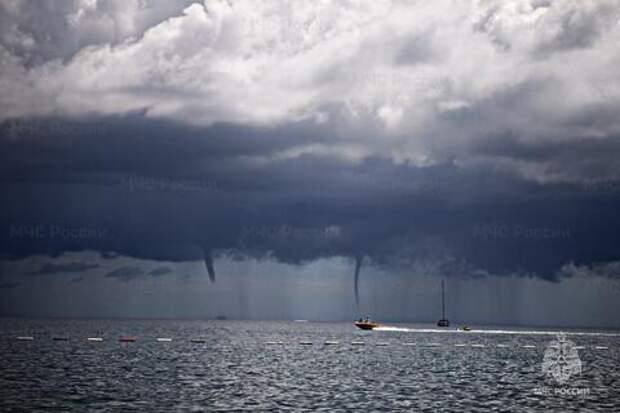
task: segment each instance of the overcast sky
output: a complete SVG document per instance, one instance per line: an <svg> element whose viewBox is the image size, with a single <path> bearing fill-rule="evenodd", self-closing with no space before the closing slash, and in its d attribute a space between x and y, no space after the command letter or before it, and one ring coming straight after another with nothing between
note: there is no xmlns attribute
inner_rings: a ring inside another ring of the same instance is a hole
<svg viewBox="0 0 620 413"><path fill-rule="evenodd" d="M412 1L95 1L10 1L0 2L0 315L102 316L350 319L364 312L386 320L432 321L438 318L440 279L446 279L449 317L462 322L597 326L618 326L620 287L620 5L616 0Z"/></svg>

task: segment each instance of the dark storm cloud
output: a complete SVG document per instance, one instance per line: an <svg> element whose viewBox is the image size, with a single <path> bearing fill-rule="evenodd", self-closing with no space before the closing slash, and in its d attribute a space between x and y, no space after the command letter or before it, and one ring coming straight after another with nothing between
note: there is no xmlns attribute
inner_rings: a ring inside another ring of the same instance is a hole
<svg viewBox="0 0 620 413"><path fill-rule="evenodd" d="M76 277L75 277L68 281L67 284L74 285L72 284L77 284L82 282L86 279L84 277L80 276Z"/></svg>
<svg viewBox="0 0 620 413"><path fill-rule="evenodd" d="M19 286L20 284L21 283L13 282L0 282L0 289L13 289Z"/></svg>
<svg viewBox="0 0 620 413"><path fill-rule="evenodd" d="M78 272L84 272L91 269L97 268L100 266L94 263L78 262L69 262L67 263L58 264L50 263L46 263L43 265L36 271L31 274L36 275L44 275L61 273Z"/></svg>
<svg viewBox="0 0 620 413"><path fill-rule="evenodd" d="M261 3L213 1L184 8L188 3L64 3L52 11L51 3L1 8L0 161L2 254L17 258L40 254L58 256L67 251L96 250L107 260L121 255L163 261L203 261L205 275L215 281L218 256L269 257L294 265L332 256L349 256L354 286L367 265L458 277L516 273L556 280L570 268L601 272L599 264L620 259L618 164L618 111L614 3L601 2L581 8L577 2L481 2L474 5L372 2L372 7L331 2L308 24L299 24L290 8ZM105 275L128 281L146 272L128 265ZM372 22L373 30L350 30Z"/></svg>
<svg viewBox="0 0 620 413"><path fill-rule="evenodd" d="M140 267L127 266L126 267L122 267L109 272L104 276L110 278L116 278L124 282L128 282L144 274L144 272Z"/></svg>
<svg viewBox="0 0 620 413"><path fill-rule="evenodd" d="M371 157L358 164L325 155L310 154L258 164L251 159L272 158L281 151L315 141L326 142L325 130L308 124L265 129L221 125L200 129L186 127L134 117L120 120L93 120L92 125L105 124L110 134L77 136L28 136L18 140L2 139L4 252L17 257L37 253L58 255L65 251L90 249L156 260L205 260L204 251L209 251L205 272L214 277L218 255L236 251L252 256L270 255L283 262L298 263L336 255L352 257L352 278L356 260L367 257L365 264L398 269L426 263L429 272L459 276L485 273L511 274L515 272L554 278L566 262L587 263L619 259L618 192L609 187L596 192L581 184L539 184L499 170L490 175L486 168L461 168L449 163L420 167ZM573 141L531 147L508 137L497 144L483 142L474 152L480 156L555 163L578 161L572 154L587 151L589 162L608 166L615 140L599 140L599 146L586 148ZM117 270L106 276L132 280L144 271L130 267ZM33 200L27 212L22 209L25 199ZM127 177L142 177L128 186ZM181 147L170 136L185 140ZM214 181L216 185L190 185ZM31 153L41 154L34 162Z"/></svg>
<svg viewBox="0 0 620 413"><path fill-rule="evenodd" d="M149 275L156 277L168 274L172 272L172 270L170 267L160 266L148 272L148 276Z"/></svg>

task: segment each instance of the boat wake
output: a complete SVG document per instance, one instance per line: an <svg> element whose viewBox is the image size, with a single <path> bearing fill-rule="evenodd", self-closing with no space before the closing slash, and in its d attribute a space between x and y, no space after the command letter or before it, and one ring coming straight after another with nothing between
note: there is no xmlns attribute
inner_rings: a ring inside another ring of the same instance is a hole
<svg viewBox="0 0 620 413"><path fill-rule="evenodd" d="M464 331L456 329L411 328L390 326L381 326L374 329L376 331L410 332L413 333L440 333L475 334L501 334L524 335L556 335L560 333L564 333L568 336L599 336L620 337L620 333L587 332L582 332L552 331L548 331L534 330L530 331L520 330L507 330L497 329L489 330L481 329L477 330L473 329L469 331Z"/></svg>

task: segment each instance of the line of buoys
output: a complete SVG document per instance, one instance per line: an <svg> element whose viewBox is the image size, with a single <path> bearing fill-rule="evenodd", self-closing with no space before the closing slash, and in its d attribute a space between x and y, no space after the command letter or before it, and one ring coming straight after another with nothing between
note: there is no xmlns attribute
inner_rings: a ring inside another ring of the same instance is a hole
<svg viewBox="0 0 620 413"><path fill-rule="evenodd" d="M444 345L444 343L437 343L433 342L429 343L403 342L402 346L411 346L438 347ZM484 348L489 347L485 344L477 343L454 343L453 347L461 347ZM585 346L582 345L573 347L579 351L588 348L595 350L609 350L608 346L597 345L595 346ZM121 336L117 340L122 343L132 343L138 340L136 336ZM35 336L16 336L15 339L19 341L35 341ZM340 345L341 341L331 340L327 340L322 343L326 346L331 346ZM92 342L104 342L104 337L87 337L85 341ZM65 336L54 336L50 339L54 341L70 341L70 338ZM158 342L171 342L174 340L169 337L158 337L154 340ZM206 339L199 337L188 340L192 343L206 343ZM349 345L356 346L365 346L367 343L363 341L351 341ZM391 343L383 341L374 343L375 346L383 347L391 345ZM284 341L267 341L266 345L284 345ZM527 349L533 349L538 347L532 344L514 346ZM311 341L301 341L297 344L304 346L311 346L315 344ZM490 345L499 348L508 348L512 346L505 344Z"/></svg>

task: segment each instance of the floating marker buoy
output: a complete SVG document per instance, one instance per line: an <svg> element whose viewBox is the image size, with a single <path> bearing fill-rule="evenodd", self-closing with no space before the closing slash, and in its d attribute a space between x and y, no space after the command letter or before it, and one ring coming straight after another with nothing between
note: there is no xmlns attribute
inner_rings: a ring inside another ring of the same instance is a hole
<svg viewBox="0 0 620 413"><path fill-rule="evenodd" d="M524 345L523 348L535 348L535 345Z"/></svg>
<svg viewBox="0 0 620 413"><path fill-rule="evenodd" d="M19 336L15 339L22 341L33 341L34 339L34 337L30 336Z"/></svg>
<svg viewBox="0 0 620 413"><path fill-rule="evenodd" d="M156 341L159 342L170 342L173 340L170 338L157 338Z"/></svg>
<svg viewBox="0 0 620 413"><path fill-rule="evenodd" d="M482 348L487 347L483 344L472 344L471 347L480 348Z"/></svg>
<svg viewBox="0 0 620 413"><path fill-rule="evenodd" d="M88 336L87 341L92 342L102 342L103 340L103 338L99 337L89 337Z"/></svg>
<svg viewBox="0 0 620 413"><path fill-rule="evenodd" d="M328 345L337 345L340 343L337 341L325 341L325 343L323 344Z"/></svg>
<svg viewBox="0 0 620 413"><path fill-rule="evenodd" d="M462 343L458 343L454 345L456 346L454 347L464 347L467 345Z"/></svg>
<svg viewBox="0 0 620 413"><path fill-rule="evenodd" d="M136 340L136 338L132 336L124 336L119 338L119 342L135 342Z"/></svg>
<svg viewBox="0 0 620 413"><path fill-rule="evenodd" d="M605 346L604 346L595 346L595 349L600 350L605 350L609 348Z"/></svg>

